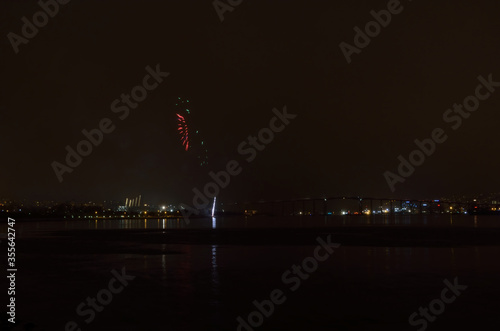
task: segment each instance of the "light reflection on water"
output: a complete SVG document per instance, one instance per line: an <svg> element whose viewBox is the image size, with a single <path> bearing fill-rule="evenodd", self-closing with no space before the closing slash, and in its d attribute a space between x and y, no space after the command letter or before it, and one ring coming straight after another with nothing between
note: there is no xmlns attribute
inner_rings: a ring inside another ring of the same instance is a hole
<svg viewBox="0 0 500 331"><path fill-rule="evenodd" d="M211 272L212 288L215 290L219 284L218 266L217 263L217 245L211 245ZM216 229L217 222L215 217L212 217L212 229Z"/></svg>
<svg viewBox="0 0 500 331"><path fill-rule="evenodd" d="M354 226L375 226L398 227L410 226L433 227L458 227L485 228L500 227L500 217L484 215L457 215L444 214L440 215L394 215L358 216L304 216L300 217L240 216L209 218L195 218L187 222L182 218L137 218L105 219L101 218L95 219L61 219L19 220L16 224L16 230L20 236L38 232L67 230L148 229L154 230L193 229L240 228L296 228ZM7 225L7 224L0 224L0 230Z"/></svg>
<svg viewBox="0 0 500 331"><path fill-rule="evenodd" d="M149 297L162 298L161 305L147 308L155 312L150 315L154 323L163 323L167 320L193 321L193 310L215 326L222 321L233 321L238 314L248 313L254 299L263 299L260 293L267 293L277 286L283 286L279 278L291 265L298 264L313 251L314 247L306 245L287 245L281 246L253 245L173 244L161 242L146 246L162 253L152 254L142 251L142 246L132 243L126 254L117 254L112 251L92 256L92 263L87 263L88 255L78 255L71 258L80 271L109 275L110 265L126 265L128 272L138 277L127 293L138 293L137 298ZM329 321L333 310L314 301L328 293L342 304L336 307L341 318L355 311L370 312L363 315L367 318L385 314L388 321L395 316L407 317L409 313L436 296L444 278L452 279L457 276L472 289L477 288L486 293L499 271L497 260L500 250L499 246L439 247L414 247L340 246L331 257L323 263L307 283L308 289L302 289L293 294L287 304L279 307L285 314L272 316L279 323L286 323L291 315L301 316L312 305L316 311L310 314L311 320ZM366 226L403 227L407 226L487 228L499 226L500 218L488 216L463 216L437 215L424 217L307 217L286 218L278 217L222 217L191 220L189 225L182 219L127 219L55 220L16 222L17 229L35 235L56 230L150 229L163 231L188 228L214 230L222 228L269 228L273 227L294 228L340 226ZM47 290L46 297L52 299L54 307L61 302ZM25 255L29 265L40 256ZM51 275L42 270L41 279L50 279ZM82 301L81 296L71 297L71 303ZM485 274L485 280L476 276ZM62 250L53 254L64 254ZM168 251L180 252L175 255ZM492 292L497 293L498 287Z"/></svg>

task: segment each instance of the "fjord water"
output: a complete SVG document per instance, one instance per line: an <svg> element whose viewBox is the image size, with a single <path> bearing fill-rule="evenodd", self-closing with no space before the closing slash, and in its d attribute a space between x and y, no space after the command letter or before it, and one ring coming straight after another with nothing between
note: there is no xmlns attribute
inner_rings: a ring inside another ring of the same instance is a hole
<svg viewBox="0 0 500 331"><path fill-rule="evenodd" d="M193 218L186 222L183 218L101 218L73 218L29 220L17 224L17 232L26 235L40 235L48 231L112 229L202 229L225 228L296 228L358 226L386 226L445 227L500 228L500 217L485 215L439 214L431 214L427 215L390 215L360 216L356 215L350 216L332 216L270 217L266 216L230 217L216 217L215 221L209 218Z"/></svg>
<svg viewBox="0 0 500 331"><path fill-rule="evenodd" d="M500 289L498 285L500 242L488 237L488 242L470 241L468 237L500 228L500 217L459 215L381 216L372 217L358 216L330 217L222 217L190 220L189 225L182 219L100 219L20 220L16 222L18 262L18 318L23 323L31 323L47 330L64 330L67 321L74 321L84 330L238 330L238 316L247 321L248 315L257 309L253 302L267 300L273 290L280 289L286 298L282 304L274 306L273 311L256 330L418 330L407 321L411 314L440 296L446 279L452 282L455 278L468 288L433 321L429 323L429 329L450 329L455 327L496 325L494 320ZM136 277L103 308L89 324L76 310L78 306L107 286L112 277L111 270L123 270ZM282 279L284 273L314 254L317 236L326 240L328 235L340 245L328 259L318 263L317 269L301 279L296 289ZM405 239L417 232L418 241Z"/></svg>

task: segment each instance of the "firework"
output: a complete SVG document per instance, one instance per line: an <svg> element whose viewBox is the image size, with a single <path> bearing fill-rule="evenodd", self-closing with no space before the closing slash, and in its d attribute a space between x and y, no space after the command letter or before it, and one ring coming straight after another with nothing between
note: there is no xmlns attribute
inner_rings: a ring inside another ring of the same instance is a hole
<svg viewBox="0 0 500 331"><path fill-rule="evenodd" d="M177 129L181 137L181 142L184 147L187 152L189 148L189 133L188 126L184 117L183 115L177 114L178 127Z"/></svg>
<svg viewBox="0 0 500 331"><path fill-rule="evenodd" d="M181 143L185 151L196 157L197 161L201 167L208 164L208 150L205 142L201 137L201 135L195 124L194 129L193 127L190 102L179 97L175 105L176 106L177 128Z"/></svg>

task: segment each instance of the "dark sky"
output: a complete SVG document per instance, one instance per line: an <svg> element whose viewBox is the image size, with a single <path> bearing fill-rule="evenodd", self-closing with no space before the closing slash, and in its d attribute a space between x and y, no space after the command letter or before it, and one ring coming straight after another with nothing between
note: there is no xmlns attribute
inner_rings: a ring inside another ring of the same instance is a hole
<svg viewBox="0 0 500 331"><path fill-rule="evenodd" d="M474 93L480 74L500 82L500 3L495 0L461 1L402 1L403 9L348 65L339 47L342 41L353 44L355 26L364 27L372 18L369 11L385 9L389 1L244 1L220 21L210 1L91 1L74 0L60 7L59 11L16 55L7 37L9 31L21 35L22 16L32 17L40 9L35 1L2 1L0 88L0 121L2 164L0 195L14 198L79 199L120 199L141 194L151 202L168 201L190 203L192 186L202 188L209 179L208 170L220 171L230 159L238 160L243 169L220 194L221 199L230 201L352 195L420 198L499 191L499 151L500 87L455 132L441 119L445 111ZM173 102L180 95L192 101L192 119L209 147L210 167L200 168L183 150L177 135ZM397 172L398 155L407 156L415 148L414 139L429 138L433 128L444 128L449 138L403 183L396 184L396 191L392 193L383 175L385 171ZM75 146L83 137L80 130L94 128L107 116L117 127L59 184L51 165L53 161L64 162L66 145ZM281 109L286 105L289 113L299 115L249 164L236 148L250 134L254 134L268 125L274 107ZM157 65L170 74L123 122L110 109L110 103L142 82L147 66Z"/></svg>

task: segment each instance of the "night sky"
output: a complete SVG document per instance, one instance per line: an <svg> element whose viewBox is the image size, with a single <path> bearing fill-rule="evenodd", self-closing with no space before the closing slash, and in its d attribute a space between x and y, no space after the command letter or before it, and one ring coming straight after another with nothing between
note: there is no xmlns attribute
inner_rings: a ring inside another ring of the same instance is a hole
<svg viewBox="0 0 500 331"><path fill-rule="evenodd" d="M362 27L373 19L369 11L387 9L387 1L244 1L220 20L211 1L72 1L59 7L59 11L16 55L7 36L10 31L20 35L23 15L30 19L40 8L35 1L1 1L0 123L2 160L0 197L67 200L118 200L141 194L147 202L191 202L193 186L201 189L209 179L208 172L222 170L229 160L237 160L243 169L219 195L223 201L260 200L348 195L383 197L425 198L499 191L499 153L500 87L455 131L443 121L443 112L475 93L479 74L500 82L500 3L496 1L401 1L404 11L392 17L392 21L348 64L339 46L342 41L353 45L354 26ZM434 128L442 127L449 136L404 183L398 183L392 193L383 175L385 171L397 172L398 155L406 156L417 147L413 140L429 138ZM84 138L81 131L96 128L101 118L110 118L116 127L112 133L105 134L102 143L59 183L50 163L64 161L66 144L74 147ZM208 146L209 167L201 167L184 150L177 135L174 103L179 96L191 100L191 118ZM282 109L298 116L249 164L237 150L239 143L268 125L273 108ZM156 67L171 74L121 121L109 108L113 101L142 82L147 66Z"/></svg>

